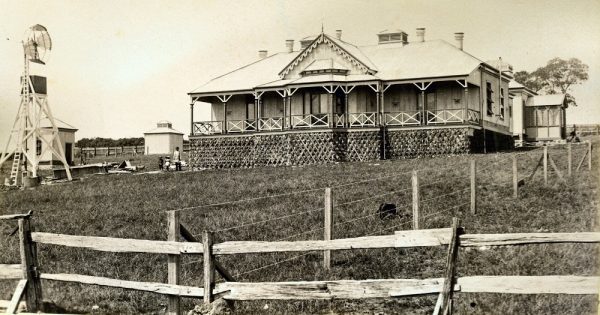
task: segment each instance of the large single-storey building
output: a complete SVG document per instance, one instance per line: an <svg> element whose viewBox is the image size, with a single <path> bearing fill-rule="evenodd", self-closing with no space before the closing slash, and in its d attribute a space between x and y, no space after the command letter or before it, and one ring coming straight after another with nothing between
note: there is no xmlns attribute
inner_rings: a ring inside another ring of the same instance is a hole
<svg viewBox="0 0 600 315"><path fill-rule="evenodd" d="M568 106L565 94L553 94L549 95L535 95L531 104L526 104L524 108L524 119L525 137L526 141L536 142L545 141L554 141L561 140L566 138L566 109Z"/></svg>
<svg viewBox="0 0 600 315"><path fill-rule="evenodd" d="M323 33L301 39L299 50L294 50L294 40L286 40L286 51L269 55L266 51L260 51L257 61L213 79L189 93L191 104L190 160L194 167L250 167L262 165L295 165L341 161L359 161L444 154L458 154L512 147L508 85L513 73L498 68L463 51L463 33L454 33L455 44L440 40L425 41L425 28L416 30L417 40L408 42L408 33L400 30L386 30L376 34L378 41L375 45L358 46L343 40L341 30L333 36ZM211 106L211 121L194 121L193 108L197 102L205 102L200 106Z"/></svg>

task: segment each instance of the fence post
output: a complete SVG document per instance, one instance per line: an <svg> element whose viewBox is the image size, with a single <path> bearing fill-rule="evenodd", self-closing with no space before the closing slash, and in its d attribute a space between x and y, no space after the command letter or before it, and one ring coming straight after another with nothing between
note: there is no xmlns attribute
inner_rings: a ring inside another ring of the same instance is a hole
<svg viewBox="0 0 600 315"><path fill-rule="evenodd" d="M548 148L549 147L545 146L543 148L543 169L544 179L544 183L547 187L548 183Z"/></svg>
<svg viewBox="0 0 600 315"><path fill-rule="evenodd" d="M476 186L476 163L474 159L470 159L470 187L471 185L470 193L471 191L470 200L470 209L472 214L476 214L476 195L477 191Z"/></svg>
<svg viewBox="0 0 600 315"><path fill-rule="evenodd" d="M324 203L324 240L331 240L332 236L332 203L331 188L325 188ZM323 266L325 270L329 270L331 266L331 250L325 250L323 254Z"/></svg>
<svg viewBox="0 0 600 315"><path fill-rule="evenodd" d="M441 291L442 298L441 309L440 307L441 314L452 314L453 302L453 296L455 281L456 259L457 261L458 252L459 240L458 242L459 234L459 228L460 220L455 217L452 224L451 240L448 249L448 254L447 258L445 274L445 278L442 293Z"/></svg>
<svg viewBox="0 0 600 315"><path fill-rule="evenodd" d="M592 144L591 140L588 140L588 170L591 170L592 166Z"/></svg>
<svg viewBox="0 0 600 315"><path fill-rule="evenodd" d="M571 176L572 174L572 147L571 143L568 143L567 148L567 162L568 176Z"/></svg>
<svg viewBox="0 0 600 315"><path fill-rule="evenodd" d="M413 230L417 230L420 229L420 223L419 202L420 204L419 195L419 187L418 172L417 170L413 170L412 175L412 196L413 218Z"/></svg>
<svg viewBox="0 0 600 315"><path fill-rule="evenodd" d="M181 269L180 262L180 255L168 255L168 284L178 285L180 280L180 273ZM168 241L177 241L180 234L179 211L167 211L168 221ZM178 315L181 313L180 302L180 297L177 295L168 295L168 305L167 314L172 315Z"/></svg>
<svg viewBox="0 0 600 315"><path fill-rule="evenodd" d="M513 182L513 196L515 199L518 198L518 173L517 156L513 154L512 158L512 162Z"/></svg>
<svg viewBox="0 0 600 315"><path fill-rule="evenodd" d="M31 233L30 218L23 218L18 220L19 236L20 246L21 266L23 273L23 279L27 279L26 290L26 304L28 312L34 313L39 311L43 311L42 293L41 286L41 282L39 278L39 273L37 265L37 253L35 243L32 242L31 237Z"/></svg>
<svg viewBox="0 0 600 315"><path fill-rule="evenodd" d="M213 238L213 234L209 231L203 231L203 246L204 278L204 304L210 304L213 299L213 292L215 274L214 259L212 252Z"/></svg>

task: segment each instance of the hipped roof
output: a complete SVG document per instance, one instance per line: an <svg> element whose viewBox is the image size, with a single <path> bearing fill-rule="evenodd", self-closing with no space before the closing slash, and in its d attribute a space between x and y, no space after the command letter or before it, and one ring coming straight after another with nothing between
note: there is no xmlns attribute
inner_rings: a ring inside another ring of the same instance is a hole
<svg viewBox="0 0 600 315"><path fill-rule="evenodd" d="M466 76L470 74L484 62L443 40L437 40L421 42L412 42L407 44L393 43L382 45L357 46L325 34L320 34L328 40L338 46L374 73L361 79L368 80L383 80L388 81L399 80L415 80L427 78L458 76ZM280 75L284 69L290 66L295 59L300 57L309 47L301 51L276 53L211 80L189 93L195 94L225 92L248 91L258 88L282 86L292 82L301 84L302 80L282 80ZM357 79L349 76L345 81ZM315 79L306 79L310 82ZM319 39L320 35L315 40Z"/></svg>

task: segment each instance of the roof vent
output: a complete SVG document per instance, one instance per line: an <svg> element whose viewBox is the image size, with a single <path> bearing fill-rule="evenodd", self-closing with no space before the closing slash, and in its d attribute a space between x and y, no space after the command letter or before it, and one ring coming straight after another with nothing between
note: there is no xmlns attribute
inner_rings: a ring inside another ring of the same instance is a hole
<svg viewBox="0 0 600 315"><path fill-rule="evenodd" d="M266 50L259 50L258 53L259 59L263 59L267 57L267 55L268 51Z"/></svg>
<svg viewBox="0 0 600 315"><path fill-rule="evenodd" d="M317 36L309 36L302 38L300 41L301 46L301 50L303 50L307 47L313 42L316 37Z"/></svg>
<svg viewBox="0 0 600 315"><path fill-rule="evenodd" d="M157 127L159 128L163 127L164 128L172 128L172 123L168 121L164 120L162 120L157 123Z"/></svg>
<svg viewBox="0 0 600 315"><path fill-rule="evenodd" d="M341 40L342 36L342 30L338 30L334 31L336 32L335 34L337 39L340 40Z"/></svg>
<svg viewBox="0 0 600 315"><path fill-rule="evenodd" d="M408 42L408 34L405 32L401 30L385 30L377 34L378 38L378 44L397 43L401 43L405 46Z"/></svg>
<svg viewBox="0 0 600 315"><path fill-rule="evenodd" d="M418 28L416 29L417 41L420 42L424 42L425 40L425 28Z"/></svg>

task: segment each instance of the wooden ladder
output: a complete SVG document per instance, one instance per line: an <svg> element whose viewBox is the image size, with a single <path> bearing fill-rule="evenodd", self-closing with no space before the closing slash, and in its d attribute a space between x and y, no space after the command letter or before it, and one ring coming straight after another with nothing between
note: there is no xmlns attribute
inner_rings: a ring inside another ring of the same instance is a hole
<svg viewBox="0 0 600 315"><path fill-rule="evenodd" d="M19 171L20 161L21 163L21 154L23 154L19 151L16 151L14 154L10 177L11 183L12 186L17 185L17 179Z"/></svg>

